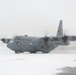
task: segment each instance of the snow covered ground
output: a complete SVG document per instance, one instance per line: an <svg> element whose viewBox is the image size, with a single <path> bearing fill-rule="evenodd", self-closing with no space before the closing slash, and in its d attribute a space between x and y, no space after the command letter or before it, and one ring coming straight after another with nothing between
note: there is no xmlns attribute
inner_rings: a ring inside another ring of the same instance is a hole
<svg viewBox="0 0 76 75"><path fill-rule="evenodd" d="M57 74L61 72L60 68L61 69L65 67L76 67L76 54L73 52L75 52L75 48L74 50L70 49L70 50L71 51L67 50L67 48L62 49L62 47L59 47L53 51L48 54L44 54L40 53L34 54L26 53L20 54L16 54L12 51L5 47L0 47L0 75L59 75ZM56 52L58 51L62 51L60 53ZM72 52L74 53L69 53Z"/></svg>

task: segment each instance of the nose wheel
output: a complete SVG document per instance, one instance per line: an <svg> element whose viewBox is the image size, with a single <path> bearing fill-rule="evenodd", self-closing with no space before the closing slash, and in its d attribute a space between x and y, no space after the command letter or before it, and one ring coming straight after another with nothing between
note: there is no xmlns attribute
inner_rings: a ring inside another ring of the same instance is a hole
<svg viewBox="0 0 76 75"><path fill-rule="evenodd" d="M15 51L16 54L23 53L23 51Z"/></svg>
<svg viewBox="0 0 76 75"><path fill-rule="evenodd" d="M15 51L16 55L17 54L21 53L19 51Z"/></svg>

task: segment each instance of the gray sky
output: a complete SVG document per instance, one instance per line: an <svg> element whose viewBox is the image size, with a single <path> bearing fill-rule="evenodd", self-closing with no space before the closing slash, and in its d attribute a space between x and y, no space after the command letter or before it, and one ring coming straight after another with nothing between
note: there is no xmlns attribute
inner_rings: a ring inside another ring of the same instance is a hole
<svg viewBox="0 0 76 75"><path fill-rule="evenodd" d="M42 36L47 34L51 36L57 35L56 34L56 33L58 26L59 20L63 19L64 28L64 32L68 34L72 34L72 35L76 34L76 0L0 0L0 36L13 36L17 34L21 34L24 35L26 34L31 35Z"/></svg>

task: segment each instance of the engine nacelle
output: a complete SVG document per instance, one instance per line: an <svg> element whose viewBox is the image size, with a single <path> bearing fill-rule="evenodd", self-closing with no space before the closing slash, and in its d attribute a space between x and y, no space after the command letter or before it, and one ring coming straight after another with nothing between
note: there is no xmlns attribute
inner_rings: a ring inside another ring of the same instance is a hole
<svg viewBox="0 0 76 75"><path fill-rule="evenodd" d="M10 39L4 38L3 38L0 40L4 43L7 43L12 39L8 38Z"/></svg>
<svg viewBox="0 0 76 75"><path fill-rule="evenodd" d="M63 41L58 44L63 45L65 45L66 46L70 44L69 42L63 42Z"/></svg>
<svg viewBox="0 0 76 75"><path fill-rule="evenodd" d="M68 36L64 35L64 37L62 37L62 42L61 40L60 45L69 45L70 44L68 40Z"/></svg>

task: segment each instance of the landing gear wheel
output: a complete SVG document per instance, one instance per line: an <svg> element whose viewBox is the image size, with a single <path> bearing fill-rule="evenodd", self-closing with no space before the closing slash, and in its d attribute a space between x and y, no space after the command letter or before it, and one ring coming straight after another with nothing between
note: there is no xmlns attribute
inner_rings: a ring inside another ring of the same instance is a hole
<svg viewBox="0 0 76 75"><path fill-rule="evenodd" d="M25 53L22 51L20 51L20 53Z"/></svg>
<svg viewBox="0 0 76 75"><path fill-rule="evenodd" d="M45 53L50 53L48 52L44 50L44 51L41 52Z"/></svg>
<svg viewBox="0 0 76 75"><path fill-rule="evenodd" d="M32 51L29 53L36 53L38 51Z"/></svg>
<svg viewBox="0 0 76 75"><path fill-rule="evenodd" d="M46 54L46 53L50 53L48 52L42 52Z"/></svg>
<svg viewBox="0 0 76 75"><path fill-rule="evenodd" d="M21 53L19 51L15 51L16 55L17 54Z"/></svg>

